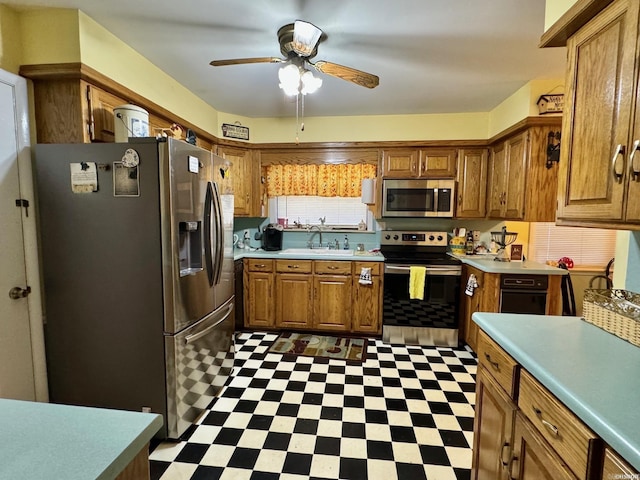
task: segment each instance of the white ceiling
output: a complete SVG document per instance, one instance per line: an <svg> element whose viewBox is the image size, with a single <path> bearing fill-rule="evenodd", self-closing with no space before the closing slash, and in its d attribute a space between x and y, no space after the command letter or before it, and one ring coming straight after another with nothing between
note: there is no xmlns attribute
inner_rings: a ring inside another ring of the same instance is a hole
<svg viewBox="0 0 640 480"><path fill-rule="evenodd" d="M372 90L321 73L324 83L319 91L305 98L307 116L488 112L533 78L564 78L565 48L541 49L537 47L544 28L544 0L187 0L1 0L10 5L79 8L92 18L219 111L250 117L275 117L295 115L295 107L278 89L277 64L260 64L211 67L209 61L230 58L281 56L276 32L280 27L299 19L314 23L328 35L319 46L315 60L325 60L372 73L380 76L380 85Z"/></svg>

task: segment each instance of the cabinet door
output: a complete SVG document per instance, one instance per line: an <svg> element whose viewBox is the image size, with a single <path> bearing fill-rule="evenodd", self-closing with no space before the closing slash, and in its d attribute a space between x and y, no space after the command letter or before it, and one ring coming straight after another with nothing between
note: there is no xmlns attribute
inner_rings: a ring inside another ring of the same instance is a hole
<svg viewBox="0 0 640 480"><path fill-rule="evenodd" d="M244 296L245 326L259 328L272 328L274 325L274 320L273 303L274 291L273 274L268 272L248 272L245 268L244 277Z"/></svg>
<svg viewBox="0 0 640 480"><path fill-rule="evenodd" d="M511 478L519 480L577 480L566 465L535 430L535 429L520 413L516 413L515 422L514 444L512 457Z"/></svg>
<svg viewBox="0 0 640 480"><path fill-rule="evenodd" d="M458 165L457 169L458 193L456 212L456 218L484 218L486 213L487 170L488 164L488 157L486 149L466 149L458 151Z"/></svg>
<svg viewBox="0 0 640 480"><path fill-rule="evenodd" d="M314 320L313 324L314 328L322 330L347 331L351 331L352 293L352 289L351 276L341 275L314 275Z"/></svg>
<svg viewBox="0 0 640 480"><path fill-rule="evenodd" d="M253 187L254 183L253 178L253 173L252 156L250 150L223 146L218 146L218 155L228 160L232 163L230 170L234 194L234 215L239 216L251 216L253 213Z"/></svg>
<svg viewBox="0 0 640 480"><path fill-rule="evenodd" d="M353 315L352 332L363 333L379 334L381 326L380 319L381 315L382 287L383 277L379 276L372 276L372 284L359 284L359 275L353 277ZM359 270L355 273L359 274Z"/></svg>
<svg viewBox="0 0 640 480"><path fill-rule="evenodd" d="M484 279L485 273L473 267L465 265L463 268L463 283L465 286L471 274L475 275L478 286L473 292L473 296L469 296L462 290L461 295L463 308L462 309L464 317L463 321L464 327L464 340L476 353L477 349L478 326L472 319L473 313L480 311L482 302Z"/></svg>
<svg viewBox="0 0 640 480"><path fill-rule="evenodd" d="M634 80L638 16L637 0L620 0L613 3L570 38L567 45L568 57L567 90L565 97L559 178L558 203L558 219L622 220L623 214L624 179L620 184L614 177L614 168L619 174L626 175L625 160L629 150L628 140Z"/></svg>
<svg viewBox="0 0 640 480"><path fill-rule="evenodd" d="M306 274L294 274L278 273L276 276L276 326L280 328L296 329L294 328L308 329L312 328L313 284L312 275ZM272 302L273 298L268 300Z"/></svg>
<svg viewBox="0 0 640 480"><path fill-rule="evenodd" d="M520 220L524 218L525 175L527 162L527 133L526 132L507 140L506 145L505 160L506 170L503 172L505 176L504 183L506 187L503 203L502 217L506 219Z"/></svg>
<svg viewBox="0 0 640 480"><path fill-rule="evenodd" d="M418 150L414 149L391 149L383 152L383 176L390 177L414 177L418 176Z"/></svg>
<svg viewBox="0 0 640 480"><path fill-rule="evenodd" d="M420 169L419 176L424 177L438 178L449 177L454 177L456 172L456 166L457 150L451 148L445 149L437 148L421 149L419 153L420 165Z"/></svg>
<svg viewBox="0 0 640 480"><path fill-rule="evenodd" d="M623 479L628 479L639 478L640 474L629 465L615 452L606 446L605 450L602 475L602 480Z"/></svg>
<svg viewBox="0 0 640 480"><path fill-rule="evenodd" d="M87 97L89 101L90 136L92 142L115 142L115 121L123 121L114 117L114 108L128 103L126 100L93 86L87 85Z"/></svg>
<svg viewBox="0 0 640 480"><path fill-rule="evenodd" d="M514 419L517 407L507 394L491 377L481 365L478 369L476 389L476 412L474 422L474 441L472 463L472 479L477 480L505 480L509 478L508 474L509 460L511 455Z"/></svg>
<svg viewBox="0 0 640 480"><path fill-rule="evenodd" d="M502 218L503 214L503 207L506 194L506 150L504 142L491 148L491 152L488 189L487 208L487 216L493 218Z"/></svg>

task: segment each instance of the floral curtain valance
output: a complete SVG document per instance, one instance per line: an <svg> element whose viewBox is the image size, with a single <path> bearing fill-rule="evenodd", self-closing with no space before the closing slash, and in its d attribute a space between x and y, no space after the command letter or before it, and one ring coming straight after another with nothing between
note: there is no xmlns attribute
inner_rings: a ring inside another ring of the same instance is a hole
<svg viewBox="0 0 640 480"><path fill-rule="evenodd" d="M376 166L372 164L359 164L283 165L266 165L266 190L269 197L296 195L303 195L333 197L360 197L363 178L376 178Z"/></svg>

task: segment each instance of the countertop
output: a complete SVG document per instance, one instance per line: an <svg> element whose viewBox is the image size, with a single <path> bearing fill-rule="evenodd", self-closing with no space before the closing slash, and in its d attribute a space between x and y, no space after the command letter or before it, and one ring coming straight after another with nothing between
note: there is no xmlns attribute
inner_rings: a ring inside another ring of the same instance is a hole
<svg viewBox="0 0 640 480"><path fill-rule="evenodd" d="M464 256L454 256L459 259L464 263L470 265L482 271L489 273L526 274L557 275L565 275L569 272L566 270L541 263L529 261L515 262L503 262L495 261L493 256L474 255Z"/></svg>
<svg viewBox="0 0 640 480"><path fill-rule="evenodd" d="M546 316L511 314L473 313L472 319L508 353L572 411L601 438L631 464L635 469L640 470L640 348L576 317Z"/></svg>
<svg viewBox="0 0 640 480"><path fill-rule="evenodd" d="M146 445L163 424L162 416L155 414L23 401L0 399L0 429L2 436L0 447L0 479L42 480L47 479L83 480L92 479L113 479L125 468Z"/></svg>
<svg viewBox="0 0 640 480"><path fill-rule="evenodd" d="M384 257L381 253L363 252L355 252L355 250L350 250L350 254L341 253L337 255L335 250L329 250L321 254L307 254L295 253L297 254L282 253L286 250L276 251L253 250L239 249L234 249L234 260L245 258L283 259L318 260L372 261L384 262ZM343 249L338 252L345 252Z"/></svg>

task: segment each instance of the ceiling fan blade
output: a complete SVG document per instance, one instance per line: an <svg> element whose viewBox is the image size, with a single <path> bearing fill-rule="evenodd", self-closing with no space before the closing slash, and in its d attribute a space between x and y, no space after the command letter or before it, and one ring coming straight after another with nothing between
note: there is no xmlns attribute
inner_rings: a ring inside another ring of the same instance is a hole
<svg viewBox="0 0 640 480"><path fill-rule="evenodd" d="M379 77L375 75L352 68L333 63L320 60L314 63L310 63L315 69L323 73L340 78L368 88L374 88L379 85Z"/></svg>
<svg viewBox="0 0 640 480"><path fill-rule="evenodd" d="M234 59L220 60L215 60L210 62L210 66L222 66L242 64L263 63L281 63L287 61L277 57L255 57L253 58Z"/></svg>
<svg viewBox="0 0 640 480"><path fill-rule="evenodd" d="M293 39L291 47L296 54L305 57L311 56L315 49L323 33L321 29L308 22L298 20L294 21Z"/></svg>

